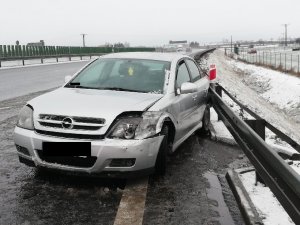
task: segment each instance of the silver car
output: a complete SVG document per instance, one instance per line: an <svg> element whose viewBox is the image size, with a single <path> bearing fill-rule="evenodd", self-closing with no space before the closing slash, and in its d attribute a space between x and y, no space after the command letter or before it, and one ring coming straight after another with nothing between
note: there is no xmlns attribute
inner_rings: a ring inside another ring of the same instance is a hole
<svg viewBox="0 0 300 225"><path fill-rule="evenodd" d="M14 138L20 161L30 166L67 171L109 176L121 176L126 177L149 174L155 171L159 174L164 174L166 170L166 159L168 154L173 152L192 134L200 128L204 133L208 132L208 123L210 119L208 91L210 82L208 77L201 70L192 58L180 54L162 53L117 53L103 56L87 65L72 77L66 77L67 81L63 87L38 97L28 102L21 111L15 131Z"/></svg>

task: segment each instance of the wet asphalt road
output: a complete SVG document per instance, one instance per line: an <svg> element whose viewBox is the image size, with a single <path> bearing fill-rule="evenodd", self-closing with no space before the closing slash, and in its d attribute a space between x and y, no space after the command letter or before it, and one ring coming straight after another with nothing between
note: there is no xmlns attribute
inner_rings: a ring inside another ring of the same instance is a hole
<svg viewBox="0 0 300 225"><path fill-rule="evenodd" d="M63 85L64 81L64 77L68 75L72 75L89 62L90 61L79 61L75 62L54 64L49 65L45 64L40 66L22 67L6 69L0 69L0 101L40 91L45 90Z"/></svg>
<svg viewBox="0 0 300 225"><path fill-rule="evenodd" d="M235 161L241 153L240 149L214 142L208 139L193 135L185 142L169 160L167 175L163 178L151 178L149 184L144 219L144 224L178 224L182 225L195 224L208 225L229 224L221 216L222 212L228 209L219 207L220 202L216 201L216 198L210 198L209 193L217 197L218 191L225 196L225 202L230 209L231 217L235 224L244 224L233 196L224 177L229 165ZM211 175L216 176L221 184L222 190L216 191L209 179Z"/></svg>
<svg viewBox="0 0 300 225"><path fill-rule="evenodd" d="M12 138L18 112L27 100L43 93L39 92L28 95L0 102L0 215L0 224L103 224L113 224L126 182L126 180L117 180L82 177L51 172L39 171L19 163ZM221 214L228 207L218 207L219 203L208 194L212 189L206 175L211 172L218 178L222 187L221 191L225 197L225 202L229 208L230 214L235 224L244 224L233 196L224 178L226 172L230 164L239 160L241 152L238 148L227 146L196 135L193 135L182 145L174 155L170 156L168 164L168 172L164 178L150 177L144 215L143 224L223 224Z"/></svg>

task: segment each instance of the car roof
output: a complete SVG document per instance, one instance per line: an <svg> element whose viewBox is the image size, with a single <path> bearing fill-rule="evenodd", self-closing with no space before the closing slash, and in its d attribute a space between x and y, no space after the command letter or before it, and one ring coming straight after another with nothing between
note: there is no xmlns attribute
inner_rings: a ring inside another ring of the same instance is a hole
<svg viewBox="0 0 300 225"><path fill-rule="evenodd" d="M122 53L114 53L105 55L100 58L119 58L134 59L138 59L155 60L172 62L174 60L189 56L177 53L170 53L152 52L124 52Z"/></svg>

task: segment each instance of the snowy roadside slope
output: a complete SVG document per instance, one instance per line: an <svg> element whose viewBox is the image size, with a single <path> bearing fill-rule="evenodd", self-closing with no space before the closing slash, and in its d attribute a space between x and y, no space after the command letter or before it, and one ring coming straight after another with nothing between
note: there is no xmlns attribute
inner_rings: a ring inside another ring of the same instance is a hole
<svg viewBox="0 0 300 225"><path fill-rule="evenodd" d="M298 82L299 79L284 74L278 75L278 72L262 68L253 69L254 66L235 61L224 56L224 52L217 50L208 58L208 64L216 64L218 72L218 82L227 90L237 97L237 99L254 111L259 115L291 137L300 144L300 133L299 135L300 125L299 117L300 111L300 96L299 92L300 86ZM278 80L273 79L272 76L276 77L277 74ZM287 102L285 98L290 98ZM290 78L294 81L288 80ZM263 73L266 76L262 76Z"/></svg>
<svg viewBox="0 0 300 225"><path fill-rule="evenodd" d="M254 89L265 99L279 108L284 110L296 123L300 124L300 78L272 70L253 65L243 63L237 61L231 60L230 63L235 69L238 72L247 74L246 75L243 82L248 85L253 89Z"/></svg>

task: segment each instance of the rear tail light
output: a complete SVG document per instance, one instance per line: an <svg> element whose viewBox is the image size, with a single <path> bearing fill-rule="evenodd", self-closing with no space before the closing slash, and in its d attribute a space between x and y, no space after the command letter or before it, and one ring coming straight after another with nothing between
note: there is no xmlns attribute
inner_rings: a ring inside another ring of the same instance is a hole
<svg viewBox="0 0 300 225"><path fill-rule="evenodd" d="M216 78L216 73L217 75L216 69L216 65L212 64L213 65L210 65L209 73L209 77L210 81L214 81Z"/></svg>

